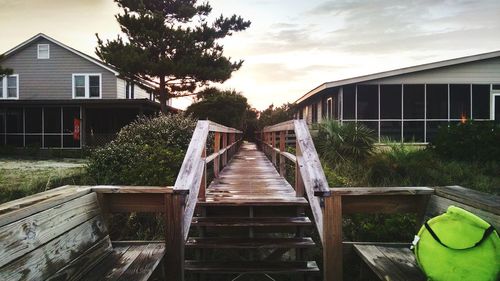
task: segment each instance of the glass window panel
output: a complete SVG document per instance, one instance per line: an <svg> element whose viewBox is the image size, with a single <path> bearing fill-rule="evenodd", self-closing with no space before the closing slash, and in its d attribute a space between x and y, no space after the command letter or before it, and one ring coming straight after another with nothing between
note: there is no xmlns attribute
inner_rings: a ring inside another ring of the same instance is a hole
<svg viewBox="0 0 500 281"><path fill-rule="evenodd" d="M4 134L0 134L0 146L6 145L5 144L5 135Z"/></svg>
<svg viewBox="0 0 500 281"><path fill-rule="evenodd" d="M380 85L380 115L381 119L401 119L401 110L402 106L401 102L402 98L402 85Z"/></svg>
<svg viewBox="0 0 500 281"><path fill-rule="evenodd" d="M7 97L12 98L17 97L17 86L18 88L17 81L17 77L15 76L9 76L7 80L7 89L8 87L7 93Z"/></svg>
<svg viewBox="0 0 500 281"><path fill-rule="evenodd" d="M404 142L425 142L424 135L424 122L422 121L405 121L403 124L403 132Z"/></svg>
<svg viewBox="0 0 500 281"><path fill-rule="evenodd" d="M345 86L343 89L343 119L355 119L355 86Z"/></svg>
<svg viewBox="0 0 500 281"><path fill-rule="evenodd" d="M492 87L493 90L500 90L500 84L493 84Z"/></svg>
<svg viewBox="0 0 500 281"><path fill-rule="evenodd" d="M49 45L47 44L39 44L38 47L38 59L48 59L49 57Z"/></svg>
<svg viewBox="0 0 500 281"><path fill-rule="evenodd" d="M25 138L25 145L28 147L42 147L42 136L40 135L26 135Z"/></svg>
<svg viewBox="0 0 500 281"><path fill-rule="evenodd" d="M358 85L357 98L357 119L378 119L378 85Z"/></svg>
<svg viewBox="0 0 500 281"><path fill-rule="evenodd" d="M61 146L61 136L59 135L45 135L44 138L44 147L49 148L60 148Z"/></svg>
<svg viewBox="0 0 500 281"><path fill-rule="evenodd" d="M44 109L44 132L47 133L61 133L61 108L59 107L47 107L45 108Z"/></svg>
<svg viewBox="0 0 500 281"><path fill-rule="evenodd" d="M380 134L382 139L387 139L390 141L401 142L401 127L402 125L400 121L382 121L380 125Z"/></svg>
<svg viewBox="0 0 500 281"><path fill-rule="evenodd" d="M498 122L499 120L500 122L500 96L496 96L494 97L495 99L494 120Z"/></svg>
<svg viewBox="0 0 500 281"><path fill-rule="evenodd" d="M76 75L78 76L74 76L75 92L75 96L78 97L85 97L85 76L81 75Z"/></svg>
<svg viewBox="0 0 500 281"><path fill-rule="evenodd" d="M0 98L3 98L4 94L3 96L3 82L4 78L0 77Z"/></svg>
<svg viewBox="0 0 500 281"><path fill-rule="evenodd" d="M90 97L99 97L100 95L100 76L89 76L89 93Z"/></svg>
<svg viewBox="0 0 500 281"><path fill-rule="evenodd" d="M452 84L450 87L450 119L460 119L465 118L470 119L470 85Z"/></svg>
<svg viewBox="0 0 500 281"><path fill-rule="evenodd" d="M403 96L404 104L403 111L404 119L425 119L425 85L404 85L404 92Z"/></svg>
<svg viewBox="0 0 500 281"><path fill-rule="evenodd" d="M74 120L75 118L80 119L80 111L79 107L64 107L63 110L63 132L66 133L73 133L74 129Z"/></svg>
<svg viewBox="0 0 500 281"><path fill-rule="evenodd" d="M6 138L6 145L17 147L23 147L23 136L21 135L7 135Z"/></svg>
<svg viewBox="0 0 500 281"><path fill-rule="evenodd" d="M67 136L63 136L63 147L66 148L79 148L80 146L80 140L76 140L71 136L65 135Z"/></svg>
<svg viewBox="0 0 500 281"><path fill-rule="evenodd" d="M373 133L376 139L378 139L378 129L379 131L378 125L378 121L358 121L358 125L362 125L373 131Z"/></svg>
<svg viewBox="0 0 500 281"><path fill-rule="evenodd" d="M7 109L6 119L7 123L6 132L9 133L23 133L23 112L22 108L9 108L11 109Z"/></svg>
<svg viewBox="0 0 500 281"><path fill-rule="evenodd" d="M490 119L490 89L489 85L472 85L472 108L473 106L472 114L472 118L477 119Z"/></svg>
<svg viewBox="0 0 500 281"><path fill-rule="evenodd" d="M5 112L4 110L0 108L0 134L6 133L5 132ZM1 135L0 138L2 138Z"/></svg>
<svg viewBox="0 0 500 281"><path fill-rule="evenodd" d="M427 137L427 142L432 142L433 140L437 135L440 129L440 128L448 126L448 122L446 121L427 121L427 129L426 133Z"/></svg>
<svg viewBox="0 0 500 281"><path fill-rule="evenodd" d="M25 125L26 133L41 133L42 131L42 108L26 108L25 111Z"/></svg>
<svg viewBox="0 0 500 281"><path fill-rule="evenodd" d="M427 86L427 119L448 119L448 85L442 84L431 84Z"/></svg>

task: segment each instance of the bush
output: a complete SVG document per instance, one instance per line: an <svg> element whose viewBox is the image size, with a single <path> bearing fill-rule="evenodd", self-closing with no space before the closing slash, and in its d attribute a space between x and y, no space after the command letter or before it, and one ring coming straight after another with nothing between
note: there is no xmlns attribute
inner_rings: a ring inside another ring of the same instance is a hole
<svg viewBox="0 0 500 281"><path fill-rule="evenodd" d="M141 117L121 130L116 139L104 147L94 150L89 158L88 173L99 184L130 185L155 185L160 186L173 185L190 142L196 123L194 119L179 114L153 117Z"/></svg>
<svg viewBox="0 0 500 281"><path fill-rule="evenodd" d="M360 124L348 123L342 124L334 120L327 120L319 124L319 130L315 140L316 146L321 157L332 165L334 165L340 161L361 160L372 154L376 140L376 137L374 131Z"/></svg>
<svg viewBox="0 0 500 281"><path fill-rule="evenodd" d="M498 123L481 121L480 122L468 121L464 123L451 124L449 127L441 127L436 138L431 144L432 149L439 155L444 158L465 161L495 161L500 159L500 130L500 126Z"/></svg>

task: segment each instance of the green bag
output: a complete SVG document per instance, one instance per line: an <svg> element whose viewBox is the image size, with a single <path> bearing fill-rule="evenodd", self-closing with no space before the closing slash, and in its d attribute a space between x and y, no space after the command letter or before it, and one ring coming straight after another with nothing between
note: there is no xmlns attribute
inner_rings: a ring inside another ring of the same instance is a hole
<svg viewBox="0 0 500 281"><path fill-rule="evenodd" d="M415 238L414 245L414 251L419 265L430 281L498 281L500 277L500 240L498 234L492 226L480 218L465 210L451 205L444 214L433 218L424 224Z"/></svg>

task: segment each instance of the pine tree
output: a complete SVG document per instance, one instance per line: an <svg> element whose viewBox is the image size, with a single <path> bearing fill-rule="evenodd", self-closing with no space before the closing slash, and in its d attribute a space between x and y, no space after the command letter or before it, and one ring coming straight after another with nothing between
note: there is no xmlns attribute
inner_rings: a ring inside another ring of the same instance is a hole
<svg viewBox="0 0 500 281"><path fill-rule="evenodd" d="M12 73L12 69L6 68L2 68L1 64L0 66L0 78L1 78L6 75L11 75ZM2 55L0 55L0 63L3 60L4 56Z"/></svg>
<svg viewBox="0 0 500 281"><path fill-rule="evenodd" d="M166 112L167 101L173 97L193 95L198 87L206 86L211 82L223 82L230 78L233 71L237 70L242 66L243 60L234 62L223 54L224 49L220 42L221 39L248 28L251 23L238 16L234 15L228 18L222 15L209 23L208 17L212 10L211 6L206 2L199 4L197 0L115 0L123 12L115 16L126 38L118 37L113 40L102 41L96 33L99 42L95 52L100 58L120 69L122 75L131 80L135 77L139 77L156 85L155 93L160 100L162 112Z"/></svg>

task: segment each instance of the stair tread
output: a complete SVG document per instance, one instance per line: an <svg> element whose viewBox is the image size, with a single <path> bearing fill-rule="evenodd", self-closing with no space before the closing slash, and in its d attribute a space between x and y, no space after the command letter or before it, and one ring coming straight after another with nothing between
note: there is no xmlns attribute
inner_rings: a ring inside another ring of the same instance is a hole
<svg viewBox="0 0 500 281"><path fill-rule="evenodd" d="M226 261L222 262L202 261L197 261L187 260L185 263L185 270L189 271L211 273L285 273L308 272L318 272L319 269L315 261L310 261Z"/></svg>
<svg viewBox="0 0 500 281"><path fill-rule="evenodd" d="M192 226L255 226L290 226L311 225L312 223L308 217L256 217L252 218L244 217L193 217Z"/></svg>
<svg viewBox="0 0 500 281"><path fill-rule="evenodd" d="M210 248L214 249L241 248L249 249L254 248L265 248L269 249L280 248L303 248L314 247L315 245L314 241L309 237L280 238L274 238L270 237L262 238L238 238L232 237L228 238L202 237L189 237L186 243L186 247L191 248Z"/></svg>
<svg viewBox="0 0 500 281"><path fill-rule="evenodd" d="M197 206L308 206L308 203L306 199L302 197L274 197L274 198L267 196L243 196L239 197L235 196L233 197L208 197L203 200L198 200Z"/></svg>

